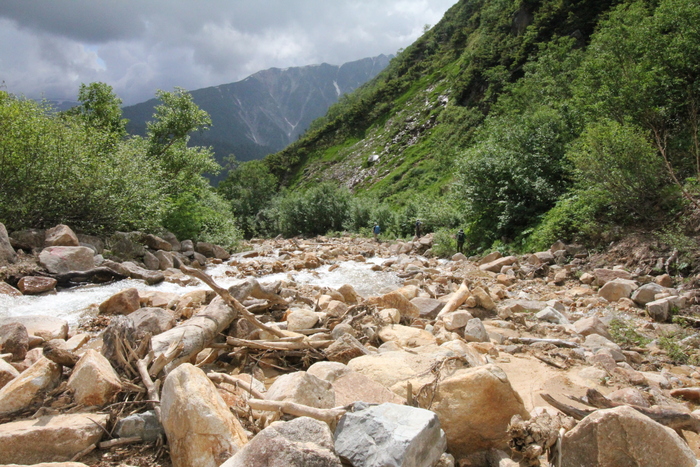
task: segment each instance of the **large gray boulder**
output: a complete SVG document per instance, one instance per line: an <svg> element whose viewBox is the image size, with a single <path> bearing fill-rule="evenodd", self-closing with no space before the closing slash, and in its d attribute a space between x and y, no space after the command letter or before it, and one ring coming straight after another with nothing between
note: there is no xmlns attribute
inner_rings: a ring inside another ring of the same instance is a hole
<svg viewBox="0 0 700 467"><path fill-rule="evenodd" d="M94 253L92 249L84 246L53 246L45 248L40 254L39 259L40 264L51 273L58 274L74 271L86 271L95 267L94 257Z"/></svg>
<svg viewBox="0 0 700 467"><path fill-rule="evenodd" d="M341 467L341 462L333 449L333 436L327 424L323 422L306 417L300 417L287 422L278 421L273 423L258 434L236 454L225 462L221 467L248 467L252 466L261 467Z"/></svg>
<svg viewBox="0 0 700 467"><path fill-rule="evenodd" d="M348 413L340 420L335 432L335 448L338 455L355 467L432 467L440 458L446 447L446 438L436 414L428 410L407 406L387 403Z"/></svg>
<svg viewBox="0 0 700 467"><path fill-rule="evenodd" d="M562 446L562 467L599 466L654 466L695 467L697 462L692 451L675 431L656 422L628 406L621 406L615 408L596 411L582 420L575 428L564 435Z"/></svg>
<svg viewBox="0 0 700 467"><path fill-rule="evenodd" d="M657 294L663 293L667 291L666 288L656 283L651 282L643 285L636 290L634 292L631 297L634 302L640 306L644 306L648 303L654 301Z"/></svg>

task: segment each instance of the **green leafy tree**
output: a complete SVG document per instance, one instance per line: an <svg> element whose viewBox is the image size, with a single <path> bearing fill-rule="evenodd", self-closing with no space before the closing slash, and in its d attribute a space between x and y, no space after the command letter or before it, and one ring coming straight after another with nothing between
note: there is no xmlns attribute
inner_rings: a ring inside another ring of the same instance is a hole
<svg viewBox="0 0 700 467"><path fill-rule="evenodd" d="M217 191L231 203L233 211L246 237L249 238L262 232L263 227L259 225L258 213L268 207L272 199L276 196L278 181L264 162L256 160L242 163L228 173L227 178L220 183Z"/></svg>
<svg viewBox="0 0 700 467"><path fill-rule="evenodd" d="M122 137L126 135L126 126L127 120L122 118L122 111L121 109L122 101L113 91L112 87L103 82L94 82L87 85L85 84L80 85L78 97L80 104L67 113L79 116L87 125L100 131L115 135L115 137Z"/></svg>

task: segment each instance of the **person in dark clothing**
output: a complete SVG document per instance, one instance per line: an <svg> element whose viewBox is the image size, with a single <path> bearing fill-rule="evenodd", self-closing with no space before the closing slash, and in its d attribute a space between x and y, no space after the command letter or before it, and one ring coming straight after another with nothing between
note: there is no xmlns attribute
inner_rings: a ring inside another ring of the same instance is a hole
<svg viewBox="0 0 700 467"><path fill-rule="evenodd" d="M415 225L415 235L418 237L422 236L421 235L421 230L422 224L420 220L418 219L417 218Z"/></svg>
<svg viewBox="0 0 700 467"><path fill-rule="evenodd" d="M463 253L463 248L465 240L465 234L463 230L464 229L460 229L457 234L456 236L457 244L457 249L459 253Z"/></svg>
<svg viewBox="0 0 700 467"><path fill-rule="evenodd" d="M377 242L379 241L378 236L380 234L381 230L380 226L377 224L374 225L373 230L374 237Z"/></svg>

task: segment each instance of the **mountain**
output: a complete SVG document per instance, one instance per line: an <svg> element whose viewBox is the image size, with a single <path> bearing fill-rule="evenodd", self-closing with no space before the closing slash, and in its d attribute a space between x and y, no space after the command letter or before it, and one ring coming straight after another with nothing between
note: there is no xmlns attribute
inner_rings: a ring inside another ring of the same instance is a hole
<svg viewBox="0 0 700 467"><path fill-rule="evenodd" d="M346 63L340 66L325 64L283 69L273 68L255 73L242 81L190 91L197 106L211 114L212 126L208 131L193 135L191 145L212 146L219 163L232 152L239 161L258 159L282 149L299 137L315 119L324 115L329 107L343 95L354 90L375 76L388 65L391 57L382 55ZM129 119L127 131L132 134L145 134L145 125L152 117L154 108L158 103L155 98L145 102L123 108L123 117Z"/></svg>

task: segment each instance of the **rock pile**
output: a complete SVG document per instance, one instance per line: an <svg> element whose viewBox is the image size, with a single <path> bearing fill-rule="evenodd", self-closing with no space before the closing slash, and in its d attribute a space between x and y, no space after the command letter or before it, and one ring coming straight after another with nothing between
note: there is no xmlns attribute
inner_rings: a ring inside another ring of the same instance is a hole
<svg viewBox="0 0 700 467"><path fill-rule="evenodd" d="M147 463L180 466L372 466L539 465L560 461L562 465L696 465L700 416L693 411L700 400L700 372L696 371L700 335L691 330L696 318L687 312L678 324L680 313L694 308L696 291L676 288L670 275L647 275L620 267L593 267L584 248L556 243L550 250L520 257L493 253L482 258L454 257L450 262L430 257L432 237L388 244L359 238L253 240L248 251L231 255L219 246L139 233L119 233L106 240L77 236L65 225L47 231L0 232L0 253L7 265L37 258L33 272L0 284L1 294L57 293L66 285L130 277L153 283L165 280L182 285L204 282L211 288L181 294L127 289L94 306L98 316L84 329L69 329L66 322L50 317L2 318L0 330L0 464L82 461L94 463L112 455L129 463L136 446L152 446ZM332 270L347 262L368 269L367 258L387 258L371 268L403 279L401 288L365 298L349 284L334 288L296 283L293 273L325 265ZM237 282L225 290L204 273L203 267L224 262ZM287 279L271 283L257 280L263 275L286 272ZM568 395L576 405L562 403Z"/></svg>

